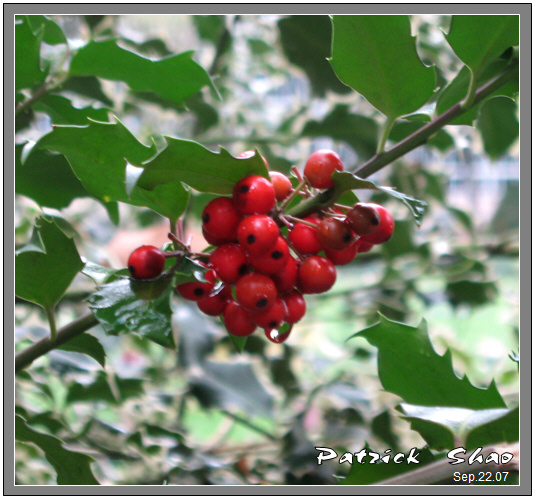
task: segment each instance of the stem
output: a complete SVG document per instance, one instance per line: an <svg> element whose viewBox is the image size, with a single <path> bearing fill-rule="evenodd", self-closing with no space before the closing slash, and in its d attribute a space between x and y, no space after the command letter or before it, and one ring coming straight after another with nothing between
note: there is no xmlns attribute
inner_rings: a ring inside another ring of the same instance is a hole
<svg viewBox="0 0 535 500"><path fill-rule="evenodd" d="M15 113L15 117L24 112L29 108L36 102L46 95L51 89L49 86L50 84L45 82L37 89L33 95L23 102L16 107Z"/></svg>
<svg viewBox="0 0 535 500"><path fill-rule="evenodd" d="M34 360L83 333L90 328L98 325L98 320L91 311L60 329L57 332L55 340L52 340L51 336L45 338L37 342L16 354L15 361L15 371L16 373L28 367Z"/></svg>
<svg viewBox="0 0 535 500"><path fill-rule="evenodd" d="M52 307L46 307L45 310L48 320L50 328L50 340L53 344L56 341L57 337L57 330L55 316L54 308Z"/></svg>
<svg viewBox="0 0 535 500"><path fill-rule="evenodd" d="M519 66L518 61L514 61L498 76L480 87L476 92L471 104L465 110L460 102L401 141L388 151L382 153L378 153L353 172L362 178L367 178L402 156L422 145L433 135L454 119L461 115L518 75ZM345 190L337 186L323 191L295 206L288 212L292 215L300 217L310 214L319 208L324 208L333 204Z"/></svg>
<svg viewBox="0 0 535 500"><path fill-rule="evenodd" d="M226 410L222 410L222 413L227 416L239 423L262 435L266 436L269 440L274 441L278 441L277 437L254 424L247 419L241 417Z"/></svg>
<svg viewBox="0 0 535 500"><path fill-rule="evenodd" d="M386 143L389 135L395 122L396 118L394 117L387 117L382 130L379 142L377 149L377 153L383 153L385 148Z"/></svg>

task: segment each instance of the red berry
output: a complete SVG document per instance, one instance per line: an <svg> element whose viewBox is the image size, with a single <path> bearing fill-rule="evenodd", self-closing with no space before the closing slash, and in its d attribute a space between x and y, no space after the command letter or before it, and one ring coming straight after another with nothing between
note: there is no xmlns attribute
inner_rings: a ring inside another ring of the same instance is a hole
<svg viewBox="0 0 535 500"><path fill-rule="evenodd" d="M202 226L203 232L209 235L212 241L216 241L220 242L219 244L236 241L237 237L237 229L242 217L235 207L231 198L222 197L218 197L208 203L204 209L202 215Z"/></svg>
<svg viewBox="0 0 535 500"><path fill-rule="evenodd" d="M279 236L275 245L270 251L264 254L258 255L253 254L249 255L249 261L252 267L258 272L271 275L280 272L285 266L290 255L288 245L284 239L280 236Z"/></svg>
<svg viewBox="0 0 535 500"><path fill-rule="evenodd" d="M374 245L373 244L366 241L361 238L359 238L356 243L357 251L357 253L365 253L371 250Z"/></svg>
<svg viewBox="0 0 535 500"><path fill-rule="evenodd" d="M257 313L253 313L252 317L257 326L266 329L273 329L278 328L287 315L287 310L285 302L280 297L276 297L274 302L270 308L264 311Z"/></svg>
<svg viewBox="0 0 535 500"><path fill-rule="evenodd" d="M341 250L337 250L325 249L325 256L330 260L336 265L338 266L347 264L354 260L356 256L359 252L359 245L360 239L356 239L348 248Z"/></svg>
<svg viewBox="0 0 535 500"><path fill-rule="evenodd" d="M222 315L229 301L232 300L232 291L230 285L226 285L214 295L210 295L202 299L197 302L199 309L205 314L211 316L217 316Z"/></svg>
<svg viewBox="0 0 535 500"><path fill-rule="evenodd" d="M367 203L356 203L348 213L346 219L347 222L355 233L359 235L369 235L374 233L379 227L380 217L379 213L373 204Z"/></svg>
<svg viewBox="0 0 535 500"><path fill-rule="evenodd" d="M316 230L317 237L324 249L339 250L343 250L351 245L355 238L350 226L343 221L332 217L327 217L320 222Z"/></svg>
<svg viewBox="0 0 535 500"><path fill-rule="evenodd" d="M229 242L225 239L220 239L216 238L205 230L206 229L202 228L202 233L206 241L209 245L218 246L220 246Z"/></svg>
<svg viewBox="0 0 535 500"><path fill-rule="evenodd" d="M334 284L336 280L336 269L333 263L327 258L319 256L308 256L300 265L298 271L298 287L301 292L305 294L315 294L322 293L330 289Z"/></svg>
<svg viewBox="0 0 535 500"><path fill-rule="evenodd" d="M294 257L290 255L287 261L285 266L282 270L275 274L271 275L271 277L275 284L279 293L284 293L288 292L294 288L296 284L297 277L298 261Z"/></svg>
<svg viewBox="0 0 535 500"><path fill-rule="evenodd" d="M224 324L228 332L236 336L247 336L252 334L256 328L256 325L252 318L250 313L245 310L242 306L232 299L226 306L223 315Z"/></svg>
<svg viewBox="0 0 535 500"><path fill-rule="evenodd" d="M248 273L248 266L246 253L241 247L241 246L235 243L227 243L215 249L210 256L209 261L210 264L216 272L218 277L226 284L234 284L243 276Z"/></svg>
<svg viewBox="0 0 535 500"><path fill-rule="evenodd" d="M243 308L251 312L258 312L268 310L274 302L277 296L277 292L276 287L272 280L267 276L257 273L251 273L241 277L236 286L236 300Z"/></svg>
<svg viewBox="0 0 535 500"><path fill-rule="evenodd" d="M136 279L153 279L159 276L162 272L165 266L165 254L158 248L151 245L144 245L133 251L130 256L127 263L128 269L132 277Z"/></svg>
<svg viewBox="0 0 535 500"><path fill-rule="evenodd" d="M306 312L306 302L302 294L299 291L295 290L284 296L283 300L284 300L287 310L287 314L285 320L287 323L292 324L296 323L302 319Z"/></svg>
<svg viewBox="0 0 535 500"><path fill-rule="evenodd" d="M304 176L308 181L312 187L319 189L324 189L333 187L334 183L332 179L332 175L336 170L343 171L344 167L342 160L336 152L329 150L318 150L310 156L305 165L304 172Z"/></svg>
<svg viewBox="0 0 535 500"><path fill-rule="evenodd" d="M245 217L239 224L237 232L239 244L249 253L259 255L267 252L275 246L280 233L279 227L273 219L267 215L258 214Z"/></svg>
<svg viewBox="0 0 535 500"><path fill-rule="evenodd" d="M377 211L379 215L379 224L376 230L372 234L366 235L361 236L361 239L368 243L375 244L380 244L385 242L389 240L393 233L395 224L392 216L388 210L381 205L373 204L373 206Z"/></svg>
<svg viewBox="0 0 535 500"><path fill-rule="evenodd" d="M276 329L264 329L264 332L267 339L274 343L280 344L286 341L290 334L292 330L293 325L289 325L288 330L282 332Z"/></svg>
<svg viewBox="0 0 535 500"><path fill-rule="evenodd" d="M274 208L276 201L275 194L275 190L272 183L266 178L256 175L251 175L239 181L235 186L233 192L233 199L235 206L239 212L246 215L258 213L261 214L266 214Z"/></svg>
<svg viewBox="0 0 535 500"><path fill-rule="evenodd" d="M288 234L288 239L299 253L307 255L312 254L317 254L322 250L322 246L319 240L314 227L298 222ZM321 222L320 218L312 215L304 218L303 220L317 225Z"/></svg>
<svg viewBox="0 0 535 500"><path fill-rule="evenodd" d="M210 270L205 273L205 278L208 282L193 281L180 284L176 287L177 292L185 299L193 301L198 301L204 298L208 297L214 286L215 280L215 274L213 270Z"/></svg>
<svg viewBox="0 0 535 500"><path fill-rule="evenodd" d="M280 202L288 197L292 190L292 185L290 180L287 176L280 172L276 171L270 171L269 173L271 181L273 185L275 190L276 200Z"/></svg>

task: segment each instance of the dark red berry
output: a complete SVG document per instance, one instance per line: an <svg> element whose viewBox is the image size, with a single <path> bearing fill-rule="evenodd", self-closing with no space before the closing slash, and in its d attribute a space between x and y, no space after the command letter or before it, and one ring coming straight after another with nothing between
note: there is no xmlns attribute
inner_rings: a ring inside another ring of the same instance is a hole
<svg viewBox="0 0 535 500"><path fill-rule="evenodd" d="M204 233L213 241L217 241L219 245L223 243L236 241L237 237L237 229L242 217L235 207L231 198L222 197L218 197L208 203L204 209L202 215L202 228Z"/></svg>
<svg viewBox="0 0 535 500"><path fill-rule="evenodd" d="M249 261L252 267L258 272L271 275L276 274L284 268L290 255L288 245L282 236L279 236L275 245L270 251L264 254L258 255L253 254L249 255Z"/></svg>
<svg viewBox="0 0 535 500"><path fill-rule="evenodd" d="M357 248L357 252L358 254L362 253L366 253L372 249L374 245L373 244L366 241L361 238L359 238L356 242L355 244Z"/></svg>
<svg viewBox="0 0 535 500"><path fill-rule="evenodd" d="M210 265L215 271L218 277L226 284L234 284L249 271L247 257L245 251L237 243L227 243L215 249L210 256L209 261Z"/></svg>
<svg viewBox="0 0 535 500"><path fill-rule="evenodd" d="M237 230L238 242L249 254L254 254L258 255L266 253L274 247L280 234L279 228L275 221L269 216L261 214L256 214L245 217L240 223Z"/></svg>
<svg viewBox="0 0 535 500"><path fill-rule="evenodd" d="M243 308L238 302L231 300L226 306L223 315L224 324L228 332L236 336L247 336L252 334L256 328L256 324L253 320L250 313Z"/></svg>
<svg viewBox="0 0 535 500"><path fill-rule="evenodd" d="M348 248L341 250L337 250L325 249L325 256L330 260L337 266L345 265L349 263L354 260L356 256L359 252L359 245L360 239L356 239Z"/></svg>
<svg viewBox="0 0 535 500"><path fill-rule="evenodd" d="M276 201L274 188L271 182L266 178L256 175L251 175L239 181L235 186L233 192L233 198L234 204L239 212L246 215L255 214L266 214L274 208Z"/></svg>
<svg viewBox="0 0 535 500"><path fill-rule="evenodd" d="M378 212L374 205L369 203L356 203L348 213L346 219L347 223L351 226L352 230L358 235L369 235L375 232L379 228L380 217Z"/></svg>
<svg viewBox="0 0 535 500"><path fill-rule="evenodd" d="M324 189L333 187L334 183L332 179L332 174L336 171L344 171L344 166L342 160L336 152L329 150L318 150L310 156L305 165L304 172L304 176L308 181L312 187L319 189Z"/></svg>
<svg viewBox="0 0 535 500"><path fill-rule="evenodd" d="M159 276L162 272L165 266L165 254L158 248L151 245L144 245L133 251L130 256L127 263L128 269L132 277L136 279L153 279Z"/></svg>
<svg viewBox="0 0 535 500"><path fill-rule="evenodd" d="M202 299L197 302L199 309L205 314L211 316L217 316L222 315L229 301L232 300L232 291L230 285L226 285L214 295L210 295Z"/></svg>
<svg viewBox="0 0 535 500"><path fill-rule="evenodd" d="M241 277L236 286L236 299L243 308L251 312L260 312L269 309L274 302L277 296L277 292L276 287L272 280L267 276L257 273L251 273Z"/></svg>
<svg viewBox="0 0 535 500"><path fill-rule="evenodd" d="M288 197L292 191L292 185L290 180L287 176L280 172L276 171L270 171L269 173L271 181L273 185L275 190L276 200L280 202Z"/></svg>
<svg viewBox="0 0 535 500"><path fill-rule="evenodd" d="M355 239L355 236L350 227L346 222L332 217L325 217L318 225L316 229L316 233L319 241L324 249L341 250L348 248Z"/></svg>
<svg viewBox="0 0 535 500"><path fill-rule="evenodd" d="M210 270L205 273L205 278L208 282L193 281L180 284L176 287L177 292L185 299L193 301L198 301L208 296L214 287L215 281L215 274L213 270Z"/></svg>
<svg viewBox="0 0 535 500"><path fill-rule="evenodd" d="M393 233L395 225L394 219L389 211L381 205L373 204L373 206L377 211L379 215L379 223L377 228L372 234L361 236L361 240L374 245L384 243L389 240Z"/></svg>
<svg viewBox="0 0 535 500"><path fill-rule="evenodd" d="M302 294L299 291L295 290L288 294L283 297L287 310L285 321L290 324L294 324L302 319L306 312L306 302Z"/></svg>
<svg viewBox="0 0 535 500"><path fill-rule="evenodd" d="M271 275L271 277L275 284L279 293L282 294L288 292L294 288L296 284L297 277L298 261L294 257L290 255L287 261L285 266L282 270L275 274Z"/></svg>
<svg viewBox="0 0 535 500"><path fill-rule="evenodd" d="M301 292L305 294L316 294L325 292L333 286L336 280L336 269L333 263L327 258L319 256L308 256L300 265L298 271L298 287Z"/></svg>
<svg viewBox="0 0 535 500"><path fill-rule="evenodd" d="M276 329L264 329L264 333L267 339L274 343L279 344L285 342L288 338L292 330L293 325L288 325L288 330Z"/></svg>
<svg viewBox="0 0 535 500"><path fill-rule="evenodd" d="M322 250L322 246L317 236L315 227L298 222L288 234L288 239L299 253L304 255L317 254ZM318 225L322 220L318 217L313 215L304 218L303 220L310 223Z"/></svg>
<svg viewBox="0 0 535 500"><path fill-rule="evenodd" d="M253 313L252 317L257 326L266 329L273 329L278 328L287 315L287 310L285 302L280 297L276 297L274 302L269 309L257 313Z"/></svg>

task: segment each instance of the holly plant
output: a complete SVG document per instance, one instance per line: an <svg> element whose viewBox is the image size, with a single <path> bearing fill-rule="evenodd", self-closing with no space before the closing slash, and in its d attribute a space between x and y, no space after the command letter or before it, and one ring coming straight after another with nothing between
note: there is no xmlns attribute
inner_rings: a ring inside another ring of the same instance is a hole
<svg viewBox="0 0 535 500"><path fill-rule="evenodd" d="M518 460L498 464L493 457L512 453L519 439L518 367L517 319L494 270L513 269L518 261L518 230L501 219L515 190L508 191L490 226L480 227L477 218L447 197L452 175L444 159L470 153L490 163L515 158L518 133L519 15L145 16L79 16L15 15L15 321L15 484L243 484L455 484L446 455L451 449L467 455L480 447L488 459L473 466L496 484L518 484ZM381 457L379 465L357 461L361 449ZM420 459L399 464L393 457L410 452ZM492 357L479 349L490 337ZM491 319L509 313L508 325Z"/></svg>

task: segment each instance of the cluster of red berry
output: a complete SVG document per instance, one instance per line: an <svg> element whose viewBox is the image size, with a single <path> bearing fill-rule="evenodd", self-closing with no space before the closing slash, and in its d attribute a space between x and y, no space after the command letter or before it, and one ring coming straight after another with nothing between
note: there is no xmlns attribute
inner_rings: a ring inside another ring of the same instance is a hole
<svg viewBox="0 0 535 500"><path fill-rule="evenodd" d="M303 295L324 293L334 285L336 278L336 266L348 264L360 253L368 251L372 246L387 241L393 233L394 222L390 213L382 206L370 203L357 203L352 208L336 204L300 219L286 214L285 209L296 196L308 197L313 195L313 191L333 187L332 174L344 168L340 157L331 150L320 150L312 154L306 163L303 176L294 168L299 183L294 189L289 178L280 172L269 171L270 180L258 175L246 176L235 185L232 197L217 197L207 204L202 213L202 232L207 242L215 247L209 255L201 257L191 254L206 270L203 281L193 281L179 284L175 289L185 299L195 301L202 312L212 316L221 316L228 332L236 336L249 336L260 326L270 341L278 343L285 341L294 324L301 320L307 309ZM152 246L143 246L132 252L127 267L134 279L154 279L163 271L166 257L171 256ZM246 157L255 153L245 152L239 157Z"/></svg>

